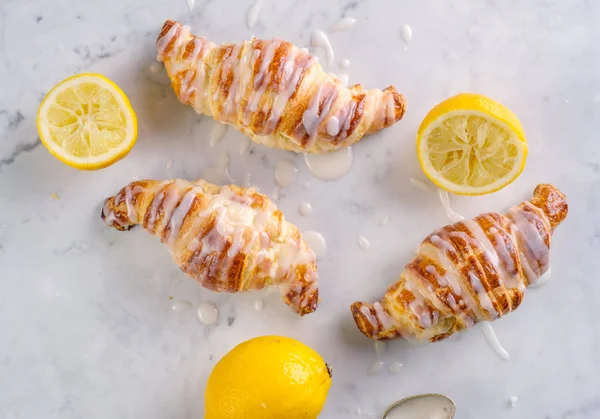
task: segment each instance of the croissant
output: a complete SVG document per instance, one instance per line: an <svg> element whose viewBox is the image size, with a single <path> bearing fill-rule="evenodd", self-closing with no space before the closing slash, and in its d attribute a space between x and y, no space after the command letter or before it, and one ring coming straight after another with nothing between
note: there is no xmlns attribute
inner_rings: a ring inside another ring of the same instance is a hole
<svg viewBox="0 0 600 419"><path fill-rule="evenodd" d="M514 310L520 305L526 287L536 282L549 266L549 250L553 231L566 217L568 208L565 196L551 184L540 184L535 189L532 199L510 209L506 215L488 213L441 228L430 235L421 243L414 258L408 264L397 282L390 286L381 301L373 304L358 302L352 304L351 309L355 322L362 333L372 339L383 340L401 337L411 340L436 342L482 321L491 321Z"/></svg>
<svg viewBox="0 0 600 419"><path fill-rule="evenodd" d="M285 302L301 315L313 312L318 305L318 277L314 254L303 239L297 227L285 220L282 214L269 199L252 188L242 188L232 185L220 187L201 180L193 182L178 179L165 181L147 180L133 182L124 187L118 194L105 200L101 216L107 225L119 230L126 230L138 224L150 233L158 236L169 248L175 261L183 272L196 280L203 286L214 291L235 292L261 289L272 284L279 287Z"/></svg>
<svg viewBox="0 0 600 419"><path fill-rule="evenodd" d="M238 44L227 44L219 46L203 38L192 35L187 27L168 19L163 26L157 41L158 60L164 63L173 88L180 102L190 105L199 113L212 116L215 120L235 126L259 144L299 152L320 153L334 150L358 142L364 135L377 132L401 119L405 111L405 98L391 86L382 91L377 89L364 91L361 84L346 88L335 75L324 72L316 57L310 55L307 49L301 49L281 39L267 40L254 39Z"/></svg>

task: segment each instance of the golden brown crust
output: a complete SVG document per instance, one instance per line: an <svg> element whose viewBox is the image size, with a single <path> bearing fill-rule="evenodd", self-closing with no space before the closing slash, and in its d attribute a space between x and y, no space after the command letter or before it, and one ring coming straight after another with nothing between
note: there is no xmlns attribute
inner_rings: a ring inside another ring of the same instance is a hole
<svg viewBox="0 0 600 419"><path fill-rule="evenodd" d="M553 186L543 184L536 187L532 199L510 209L506 216L495 213L489 213L436 230L423 241L412 261L408 263L399 280L389 287L381 303L370 304L361 302L354 303L351 308L356 324L363 334L374 339L387 339L398 337L436 342L481 321L490 321L514 311L522 301L525 288L536 281L549 268L549 252L552 232L557 225L565 219L568 209L565 196Z"/></svg>
<svg viewBox="0 0 600 419"><path fill-rule="evenodd" d="M359 85L344 87L336 76L323 71L316 57L288 42L279 39L267 40L254 39L238 44L215 45L203 38L192 35L187 28L169 19L164 25L157 40L158 58L165 66L179 100L194 107L197 112L213 116L216 120L233 125L259 143L298 152L324 152L353 144L364 136L390 126L402 118L406 107L405 98L391 86L383 90L365 90Z"/></svg>
<svg viewBox="0 0 600 419"><path fill-rule="evenodd" d="M125 230L140 223L147 231L159 237L169 248L175 261L183 272L195 279L203 286L214 291L235 292L259 289L272 285L280 286L284 301L301 315L314 311L318 303L317 273L314 255L303 240L297 228L285 220L281 213L267 197L258 193L253 189L240 188L233 185L220 187L201 181L195 183L179 180L161 182L149 180L130 183L116 195L106 200L102 212L102 219L110 226L119 230Z"/></svg>

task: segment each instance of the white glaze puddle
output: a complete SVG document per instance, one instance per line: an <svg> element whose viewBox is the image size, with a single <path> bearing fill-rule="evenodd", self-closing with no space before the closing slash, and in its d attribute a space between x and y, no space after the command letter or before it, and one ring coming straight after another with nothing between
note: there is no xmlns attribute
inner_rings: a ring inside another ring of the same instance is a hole
<svg viewBox="0 0 600 419"><path fill-rule="evenodd" d="M427 191L432 189L430 185L427 182L417 178L412 178L412 176L409 180L414 186L420 189L425 190Z"/></svg>
<svg viewBox="0 0 600 419"><path fill-rule="evenodd" d="M464 220L464 217L453 210L450 205L448 192L438 187L438 194L441 202L446 212L447 218L453 223L455 223Z"/></svg>
<svg viewBox="0 0 600 419"><path fill-rule="evenodd" d="M340 62L340 66L342 69L346 69L350 68L351 63L350 62L348 59L342 59Z"/></svg>
<svg viewBox="0 0 600 419"><path fill-rule="evenodd" d="M326 243L325 239L322 234L316 231L307 231L302 233L302 237L315 254L316 259L320 259L325 255L326 249Z"/></svg>
<svg viewBox="0 0 600 419"><path fill-rule="evenodd" d="M308 202L305 202L301 203L298 210L301 215L305 216L309 216L312 214L313 210L312 205Z"/></svg>
<svg viewBox="0 0 600 419"><path fill-rule="evenodd" d="M222 124L216 121L215 121L211 130L209 137L209 141L210 147L215 147L222 139L226 133L228 127L226 124Z"/></svg>
<svg viewBox="0 0 600 419"><path fill-rule="evenodd" d="M172 310L176 312L180 312L189 311L192 307L191 303L187 301L173 301L172 306L171 305Z"/></svg>
<svg viewBox="0 0 600 419"><path fill-rule="evenodd" d="M346 87L348 86L349 77L348 74L342 73L337 75L339 80L340 80L341 84Z"/></svg>
<svg viewBox="0 0 600 419"><path fill-rule="evenodd" d="M550 280L552 272L552 270L551 265L548 269L536 282L529 285L529 288L536 288L540 287L544 285Z"/></svg>
<svg viewBox="0 0 600 419"><path fill-rule="evenodd" d="M296 178L297 173L298 169L296 167L292 162L286 160L282 160L277 163L275 170L275 179L277 183L280 187L284 188L288 186L293 183Z"/></svg>
<svg viewBox="0 0 600 419"><path fill-rule="evenodd" d="M263 310L264 308L264 304L263 300L256 300L253 305L255 310L259 312Z"/></svg>
<svg viewBox="0 0 600 419"><path fill-rule="evenodd" d="M384 365L383 361L377 360L370 365L370 366L368 370L368 375L376 375L382 372L383 370Z"/></svg>
<svg viewBox="0 0 600 419"><path fill-rule="evenodd" d="M329 66L333 65L334 60L335 56L333 49L327 36L323 31L319 30L314 30L311 35L311 46L323 48L325 50L327 57L327 61Z"/></svg>
<svg viewBox="0 0 600 419"><path fill-rule="evenodd" d="M517 396L511 396L509 399L509 403L511 408L515 408L517 403L519 399Z"/></svg>
<svg viewBox="0 0 600 419"><path fill-rule="evenodd" d="M369 240L365 237L363 235L359 235L358 240L359 245L361 249L365 251L369 251L371 246L371 244Z"/></svg>
<svg viewBox="0 0 600 419"><path fill-rule="evenodd" d="M406 43L410 42L412 40L413 34L412 28L408 25L404 25L401 31L402 38L403 38Z"/></svg>
<svg viewBox="0 0 600 419"><path fill-rule="evenodd" d="M150 72L154 74L160 73L163 67L162 63L158 62L153 62L149 67Z"/></svg>
<svg viewBox="0 0 600 419"><path fill-rule="evenodd" d="M356 19L349 17L344 17L332 25L329 30L331 32L343 31L344 30L351 29L356 23Z"/></svg>
<svg viewBox="0 0 600 419"><path fill-rule="evenodd" d="M187 0L187 4L188 4L190 10L194 10L193 9L195 5L195 0Z"/></svg>
<svg viewBox="0 0 600 419"><path fill-rule="evenodd" d="M202 178L210 183L217 184L233 183L233 180L229 174L228 171L229 156L227 152L222 153L213 166L210 166L204 169L202 173Z"/></svg>
<svg viewBox="0 0 600 419"><path fill-rule="evenodd" d="M497 353L499 357L506 361L510 360L510 356L507 351L503 348L496 335L494 331L490 322L482 322L481 325L483 331L488 342L492 348Z"/></svg>
<svg viewBox="0 0 600 419"><path fill-rule="evenodd" d="M397 374L401 372L403 368L403 364L399 362L393 362L389 367L389 372L393 374Z"/></svg>
<svg viewBox="0 0 600 419"><path fill-rule="evenodd" d="M383 419L452 419L454 407L451 401L443 397L434 395L425 395L405 400L390 410Z"/></svg>
<svg viewBox="0 0 600 419"><path fill-rule="evenodd" d="M197 311L198 317L201 323L205 325L211 325L216 323L218 319L219 314L216 305L210 302L201 302L198 307Z"/></svg>
<svg viewBox="0 0 600 419"><path fill-rule="evenodd" d="M246 21L248 28L251 28L256 24L260 10L264 1L265 0L256 0L249 8L246 15Z"/></svg>
<svg viewBox="0 0 600 419"><path fill-rule="evenodd" d="M343 147L343 148L324 154L305 154L304 157L306 163L311 173L316 177L323 180L333 180L338 179L348 173L353 163L353 155L351 147Z"/></svg>

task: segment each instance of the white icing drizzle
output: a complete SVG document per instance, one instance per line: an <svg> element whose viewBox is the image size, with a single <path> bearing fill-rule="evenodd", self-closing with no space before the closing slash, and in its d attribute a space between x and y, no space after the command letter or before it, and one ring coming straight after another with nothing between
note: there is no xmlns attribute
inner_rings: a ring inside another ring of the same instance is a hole
<svg viewBox="0 0 600 419"><path fill-rule="evenodd" d="M366 251L370 250L370 247L371 245L368 239L362 235L359 235L358 240L359 246L360 246L362 250Z"/></svg>
<svg viewBox="0 0 600 419"><path fill-rule="evenodd" d="M349 17L344 17L332 25L329 29L330 32L335 32L350 29L356 24L356 19Z"/></svg>
<svg viewBox="0 0 600 419"><path fill-rule="evenodd" d="M381 357L387 350L389 344L385 341L376 340L375 342L374 340L374 350L377 357Z"/></svg>
<svg viewBox="0 0 600 419"><path fill-rule="evenodd" d="M217 323L219 315L216 305L210 302L201 302L198 307L197 311L198 317L201 323L205 325L212 325Z"/></svg>
<svg viewBox="0 0 600 419"><path fill-rule="evenodd" d="M384 364L383 361L377 360L373 362L369 368L368 373L368 375L376 375L382 372Z"/></svg>
<svg viewBox="0 0 600 419"><path fill-rule="evenodd" d="M515 408L517 403L519 399L517 396L511 396L509 399L509 403L511 408Z"/></svg>
<svg viewBox="0 0 600 419"><path fill-rule="evenodd" d="M175 36L177 32L177 25L172 25L170 29L168 30L166 34L159 38L156 45L157 47L158 57L162 56L168 44L172 41ZM175 41L180 43L179 38Z"/></svg>
<svg viewBox="0 0 600 419"><path fill-rule="evenodd" d="M324 236L320 233L316 231L307 231L302 233L302 237L314 253L317 260L321 259L325 255L326 249L326 242Z"/></svg>
<svg viewBox="0 0 600 419"><path fill-rule="evenodd" d="M397 374L401 372L403 368L403 364L399 362L393 362L389 367L389 372L393 374Z"/></svg>
<svg viewBox="0 0 600 419"><path fill-rule="evenodd" d="M304 216L309 216L312 214L313 210L312 205L308 202L304 202L300 204L299 209L299 213Z"/></svg>
<svg viewBox="0 0 600 419"><path fill-rule="evenodd" d="M195 188L191 188L184 196L179 204L173 213L169 221L169 227L170 231L169 238L169 245L173 246L179 235L179 232L182 225L189 212L194 201L197 195Z"/></svg>
<svg viewBox="0 0 600 419"><path fill-rule="evenodd" d="M340 62L340 67L343 69L348 69L350 66L351 65L350 60L346 59L342 59Z"/></svg>
<svg viewBox="0 0 600 419"><path fill-rule="evenodd" d="M464 220L464 217L453 210L450 205L448 192L438 187L438 194L441 202L444 207L447 217L450 221L454 223Z"/></svg>
<svg viewBox="0 0 600 419"><path fill-rule="evenodd" d="M416 187L426 191L431 190L431 186L427 182L420 179L411 177L410 179L409 177L410 182Z"/></svg>
<svg viewBox="0 0 600 419"><path fill-rule="evenodd" d="M351 147L344 147L334 151L324 154L312 154L306 153L304 156L305 161L311 173L318 178L325 180L334 180L340 178L350 171L353 161L353 155Z"/></svg>
<svg viewBox="0 0 600 419"><path fill-rule="evenodd" d="M337 75L337 76L343 86L347 87L348 86L349 78L348 74L342 73L341 73Z"/></svg>
<svg viewBox="0 0 600 419"><path fill-rule="evenodd" d="M401 33L402 37L406 43L410 42L412 38L413 34L412 28L408 25L404 25L402 28Z"/></svg>
<svg viewBox="0 0 600 419"><path fill-rule="evenodd" d="M172 306L171 305L172 310L176 312L180 312L189 311L192 307L191 303L187 301L173 301Z"/></svg>
<svg viewBox="0 0 600 419"><path fill-rule="evenodd" d="M319 129L323 121L328 115L334 102L337 97L336 95L332 94L326 97L326 101L322 104L321 97L323 89L327 89L329 85L321 84L316 90L316 92L312 95L307 109L303 112L302 119L302 123L305 130L309 137L307 144L314 144L318 135Z"/></svg>
<svg viewBox="0 0 600 419"><path fill-rule="evenodd" d="M377 318L381 323L381 324L385 330L392 329L394 328L394 323L391 317L387 314L383 308L383 307L380 302L376 302L372 305L375 310Z"/></svg>
<svg viewBox="0 0 600 419"><path fill-rule="evenodd" d="M532 223L536 216L527 212L524 208L514 207L509 210L508 215L514 222L520 236L525 244L527 249L523 249L527 254L520 252L521 261L528 280L531 284L535 284L541 275L546 272L549 266L549 249L534 224ZM533 267L530 262L535 262ZM528 256L531 256L532 261Z"/></svg>
<svg viewBox="0 0 600 419"><path fill-rule="evenodd" d="M275 171L275 179L278 185L283 188L287 187L293 183L296 177L298 169L293 163L287 160L281 160L276 164Z"/></svg>
<svg viewBox="0 0 600 419"><path fill-rule="evenodd" d="M187 0L187 3L189 7L190 11L193 10L193 9L195 5L195 0Z"/></svg>
<svg viewBox="0 0 600 419"><path fill-rule="evenodd" d="M550 265L548 269L535 283L530 284L530 288L537 288L542 286L546 284L551 278L552 271L552 267Z"/></svg>
<svg viewBox="0 0 600 419"><path fill-rule="evenodd" d="M498 355L502 359L507 361L510 360L510 356L507 351L503 348L498 339L494 331L490 322L484 321L481 326L487 340L490 345Z"/></svg>
<svg viewBox="0 0 600 419"><path fill-rule="evenodd" d="M253 305L255 310L259 312L264 310L264 304L263 300L256 300Z"/></svg>
<svg viewBox="0 0 600 419"><path fill-rule="evenodd" d="M335 55L333 49L327 36L323 31L319 30L314 30L311 34L311 46L315 47L319 47L324 49L327 55L328 65L332 66L334 61Z"/></svg>
<svg viewBox="0 0 600 419"><path fill-rule="evenodd" d="M222 139L226 133L228 128L228 126L217 121L214 121L213 127L210 134L209 139L210 148L211 147L215 147Z"/></svg>
<svg viewBox="0 0 600 419"><path fill-rule="evenodd" d="M202 178L211 183L218 184L233 183L233 180L228 171L229 155L227 152L223 152L219 157L213 166L210 166L204 169L202 173Z"/></svg>
<svg viewBox="0 0 600 419"><path fill-rule="evenodd" d="M335 116L331 116L327 121L326 127L328 135L335 137L339 134L340 130L340 124L339 119Z"/></svg>
<svg viewBox="0 0 600 419"><path fill-rule="evenodd" d="M256 0L249 8L246 15L246 22L249 29L253 28L256 23L260 10L264 1L265 0Z"/></svg>

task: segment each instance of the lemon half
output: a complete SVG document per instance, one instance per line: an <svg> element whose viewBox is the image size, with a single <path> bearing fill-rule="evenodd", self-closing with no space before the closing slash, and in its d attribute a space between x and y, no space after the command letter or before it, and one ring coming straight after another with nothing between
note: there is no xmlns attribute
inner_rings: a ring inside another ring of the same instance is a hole
<svg viewBox="0 0 600 419"><path fill-rule="evenodd" d="M514 113L502 105L482 95L463 93L448 99L434 107L427 115L422 122L417 134L417 155L422 169L428 178L439 187L455 194L470 195L479 195L491 193L500 189L512 182L519 176L524 167L528 150L523 127Z"/></svg>
<svg viewBox="0 0 600 419"><path fill-rule="evenodd" d="M40 105L37 116L37 125L39 137L49 152L63 162L78 169L93 170L106 167L126 156L137 140L137 119L128 99L121 89L114 82L99 74L84 73L65 79L54 87L46 96Z"/></svg>

